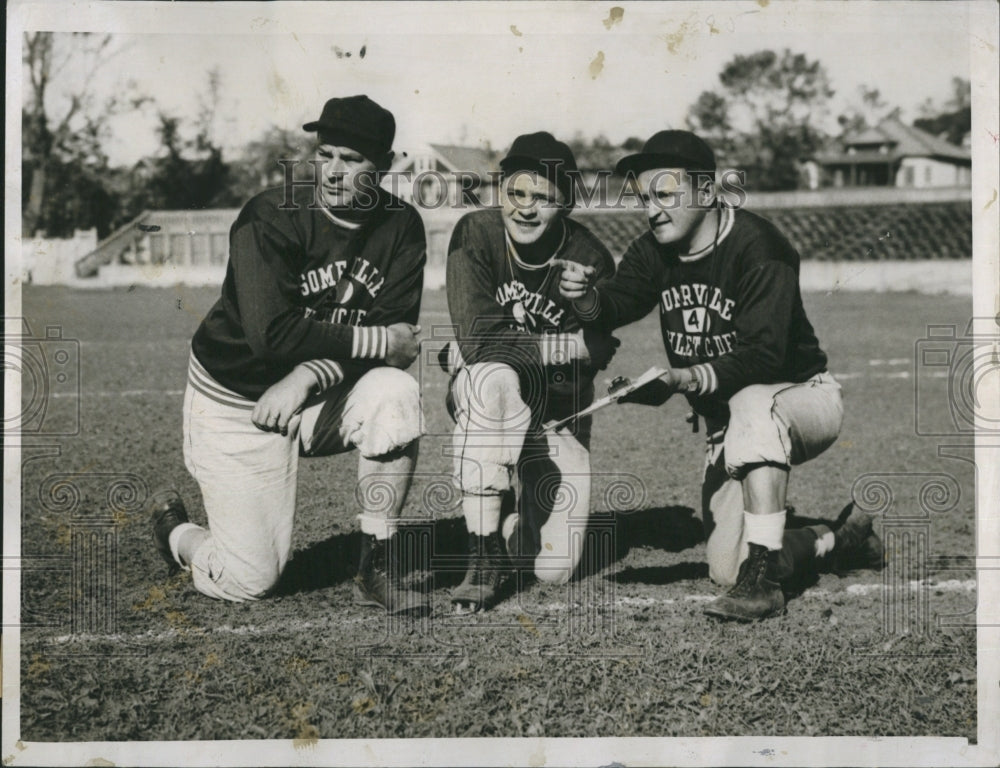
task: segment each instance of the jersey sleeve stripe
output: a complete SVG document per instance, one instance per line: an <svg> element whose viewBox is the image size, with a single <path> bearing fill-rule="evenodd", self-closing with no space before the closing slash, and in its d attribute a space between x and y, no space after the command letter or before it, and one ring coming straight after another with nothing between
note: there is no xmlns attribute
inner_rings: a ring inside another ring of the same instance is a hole
<svg viewBox="0 0 1000 768"><path fill-rule="evenodd" d="M539 346L542 363L546 365L566 365L575 357L579 357L580 350L576 350L577 354L573 354L572 346L576 341L571 335L563 333L543 334L539 340Z"/></svg>
<svg viewBox="0 0 1000 768"><path fill-rule="evenodd" d="M388 350L388 329L382 326L365 327L359 326L353 328L352 357L358 359L384 359Z"/></svg>
<svg viewBox="0 0 1000 768"><path fill-rule="evenodd" d="M301 364L316 375L320 389L320 391L324 391L343 381L344 377L343 369L335 360L320 359L305 362Z"/></svg>
<svg viewBox="0 0 1000 768"><path fill-rule="evenodd" d="M698 394L703 396L715 392L718 388L718 378L713 368L710 364L705 363L692 366L696 374L699 382L699 390Z"/></svg>
<svg viewBox="0 0 1000 768"><path fill-rule="evenodd" d="M316 364L326 371L331 386L335 385L341 382L344 378L343 371L339 364L335 361L331 360L317 360Z"/></svg>
<svg viewBox="0 0 1000 768"><path fill-rule="evenodd" d="M352 348L352 358L362 358L362 348L364 336L362 328L356 327L353 329Z"/></svg>
<svg viewBox="0 0 1000 768"><path fill-rule="evenodd" d="M388 350L388 329L385 327L378 327L380 341L378 353L377 357L384 360L387 356Z"/></svg>
<svg viewBox="0 0 1000 768"><path fill-rule="evenodd" d="M587 321L591 321L596 319L600 313L600 294L594 289L593 297L588 306L579 300L574 300L573 303L574 310L580 320Z"/></svg>
<svg viewBox="0 0 1000 768"><path fill-rule="evenodd" d="M340 383L346 378L342 366L338 362L330 360L331 361L326 361L329 365L334 375L335 379L334 383Z"/></svg>
<svg viewBox="0 0 1000 768"><path fill-rule="evenodd" d="M301 365L308 370L316 377L320 390L323 391L331 386L330 375L328 371L316 362L312 361L307 361Z"/></svg>

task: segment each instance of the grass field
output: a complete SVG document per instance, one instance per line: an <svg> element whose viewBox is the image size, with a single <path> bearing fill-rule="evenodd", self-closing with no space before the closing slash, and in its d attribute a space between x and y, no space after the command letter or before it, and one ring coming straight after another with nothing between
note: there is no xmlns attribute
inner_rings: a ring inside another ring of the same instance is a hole
<svg viewBox="0 0 1000 768"><path fill-rule="evenodd" d="M823 575L789 603L787 615L754 626L712 622L701 615L701 603L721 591L708 580L697 515L703 434L692 436L680 401L656 410L633 405L607 409L595 416L593 446L596 524L612 544L591 548L581 577L566 587L531 586L490 613L468 618L449 614L448 589L461 579L464 534L444 452L451 427L444 406L445 376L420 364L427 429L406 514L431 531L432 556L451 567L432 575L434 614L417 622L389 622L379 613L351 605L349 582L357 563L353 455L305 461L301 466L293 558L278 597L255 604L220 604L195 593L186 574L167 580L141 509L142 495L109 498L108 487L127 474L150 490L173 485L183 493L196 522L205 520L197 487L184 468L181 453L181 403L189 339L217 289L81 291L27 286L22 311L36 337L58 324L65 339L79 339L80 387L54 388L45 413L45 430L79 435L33 439L38 448L23 448L21 737L24 741L521 736L929 735L976 738L974 547L974 466L962 458L939 458L939 440L915 435L914 349L929 323L966 325L971 309L967 300L906 294L809 294L805 305L845 390L846 418L840 441L818 460L793 471L790 498L801 517L833 519L864 475L878 476L893 498L877 524L927 535L921 567L912 566L903 545L890 551L890 578L875 572ZM73 559L82 551L95 562L113 562L111 631L89 631ZM620 332L623 345L608 373L635 375L664 358L654 317ZM87 522L108 515L117 557L75 549ZM947 378L929 376L918 407L946 408ZM424 298L424 332L448 321L441 291ZM951 489L947 499L929 498L925 487L934 474Z"/></svg>

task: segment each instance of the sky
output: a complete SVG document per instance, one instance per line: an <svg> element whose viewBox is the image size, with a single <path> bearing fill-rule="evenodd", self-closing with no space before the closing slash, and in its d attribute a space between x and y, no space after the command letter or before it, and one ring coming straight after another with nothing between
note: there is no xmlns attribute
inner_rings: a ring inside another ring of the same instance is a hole
<svg viewBox="0 0 1000 768"><path fill-rule="evenodd" d="M625 9L617 24L609 14L615 3L333 4L262 4L236 17L188 4L163 9L154 24L140 14L65 20L68 29L101 28L115 31L115 55L96 71L92 83L97 96L124 92L127 83L155 99L156 105L112 121L111 163L131 163L156 149L155 108L191 121L207 91L207 71L217 68L223 84L215 136L232 153L273 125L294 128L316 117L328 96L365 93L393 111L397 120L397 150L432 142L506 146L517 133L545 129L560 137L603 135L616 142L683 124L689 107L703 90L718 88L718 71L737 53L787 48L823 62L836 92L828 121L857 99L858 85L874 86L911 121L926 98L942 103L950 97L952 77L968 78L970 38L967 3L762 0L750 2L616 4Z"/></svg>

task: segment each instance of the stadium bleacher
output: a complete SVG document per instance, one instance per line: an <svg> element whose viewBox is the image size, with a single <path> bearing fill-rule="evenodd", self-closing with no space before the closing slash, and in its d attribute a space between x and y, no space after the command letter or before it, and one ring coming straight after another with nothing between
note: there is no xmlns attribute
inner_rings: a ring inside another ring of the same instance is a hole
<svg viewBox="0 0 1000 768"><path fill-rule="evenodd" d="M972 254L972 210L968 201L911 204L825 207L775 208L759 211L760 215L772 221L789 239L799 252L803 260L837 261L886 260L969 259ZM639 211L597 212L579 211L574 216L611 247L617 258L624 249L624 245L646 230L645 216Z"/></svg>

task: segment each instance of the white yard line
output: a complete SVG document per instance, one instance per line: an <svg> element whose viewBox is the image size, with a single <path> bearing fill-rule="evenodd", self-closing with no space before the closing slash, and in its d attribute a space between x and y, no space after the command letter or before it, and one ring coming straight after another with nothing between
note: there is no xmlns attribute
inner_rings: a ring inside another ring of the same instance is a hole
<svg viewBox="0 0 1000 768"><path fill-rule="evenodd" d="M807 598L826 599L846 596L859 597L877 594L887 587L881 583L867 584L851 584L843 590L832 591L821 589L807 589L797 599ZM950 580L934 583L910 581L907 586L912 593L924 589L952 593L974 593L977 585L976 579L969 580ZM685 596L679 599L665 598L639 598L621 597L616 600L617 604L638 606L655 605L669 605L687 602L705 602L713 600L716 596L699 594Z"/></svg>
<svg viewBox="0 0 1000 768"><path fill-rule="evenodd" d="M364 617L340 617L335 621L323 622L287 620L269 627L249 625L234 626L225 625L209 628L170 629L162 631L151 630L136 634L125 634L99 635L82 633L73 635L64 635L51 638L50 642L57 644L88 642L158 642L177 639L187 639L210 636L259 636L275 634L287 634L291 632L315 632L320 631L335 632L338 627L346 625L357 625L371 623L376 619L381 619L384 623L385 617L374 614Z"/></svg>
<svg viewBox="0 0 1000 768"><path fill-rule="evenodd" d="M83 393L75 392L56 392L50 393L49 397L56 399L64 398L111 397L138 397L161 396L182 396L185 390L179 389L164 390L152 389L136 389L134 390L112 391L107 390L89 391Z"/></svg>
<svg viewBox="0 0 1000 768"><path fill-rule="evenodd" d="M343 625L385 625L386 617L374 611L363 617L342 617L326 622L291 620L284 620L271 626L250 625L232 626L228 624L210 628L172 629L161 631L148 631L136 634L96 635L79 634L54 637L50 642L61 644L88 642L117 642L154 643L200 637L223 636L252 636L283 635L325 632L334 633ZM691 603L702 603L714 600L717 594L692 594L677 598L634 597L620 596L613 601L616 606L639 607L670 606ZM852 584L842 590L808 589L795 599L811 598L820 599L864 597L880 593L885 587L882 583ZM911 593L926 589L938 592L971 594L975 592L977 585L976 579L933 582L910 581L907 586ZM572 607L580 608L585 607L577 600L573 606L564 601L528 606L534 615L566 612ZM513 601L501 604L491 611L491 615L508 616L520 616L526 613ZM422 621L447 622L448 628L461 626L461 618L452 614L441 614ZM487 628L476 623L476 630ZM400 625L406 624L405 620L398 620ZM598 608L602 604L598 596Z"/></svg>
<svg viewBox="0 0 1000 768"><path fill-rule="evenodd" d="M833 373L834 379L841 380L864 378L881 379L907 379L911 378L911 372L907 371L887 372L878 371L880 372L855 372ZM919 374L918 378L929 379L945 379L955 375L950 371L939 370L937 371L924 371Z"/></svg>

